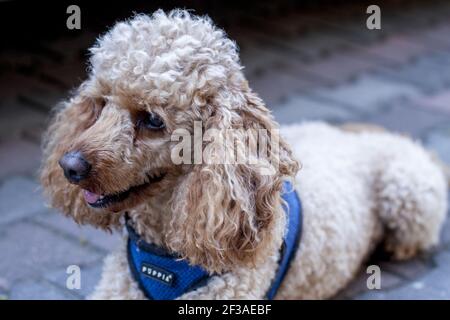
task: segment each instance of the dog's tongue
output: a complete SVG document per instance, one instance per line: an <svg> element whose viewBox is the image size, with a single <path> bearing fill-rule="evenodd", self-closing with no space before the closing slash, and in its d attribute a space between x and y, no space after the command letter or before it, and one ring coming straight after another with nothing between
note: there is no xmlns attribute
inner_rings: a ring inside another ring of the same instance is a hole
<svg viewBox="0 0 450 320"><path fill-rule="evenodd" d="M85 201L91 204L92 204L98 201L101 196L101 195L94 193L91 192L86 190L83 190L83 193Z"/></svg>

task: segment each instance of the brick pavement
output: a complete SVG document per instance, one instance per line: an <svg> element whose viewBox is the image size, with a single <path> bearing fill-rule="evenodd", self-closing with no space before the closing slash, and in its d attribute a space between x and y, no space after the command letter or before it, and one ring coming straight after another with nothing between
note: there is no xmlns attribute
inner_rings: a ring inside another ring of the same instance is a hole
<svg viewBox="0 0 450 320"><path fill-rule="evenodd" d="M385 126L389 129L410 134L440 155L443 160L450 164L450 24L450 5L444 1L392 1L390 5L382 6L382 31L370 31L365 28L365 10L358 4L303 10L291 4L282 10L266 3L257 5L251 13L243 9L228 16L223 14L228 33L239 43L243 65L251 85L264 98L278 120L284 124L309 120L322 120L334 123L350 121L366 121ZM0 297L6 299L82 299L92 290L99 277L102 258L119 243L120 234L109 235L89 227L79 227L70 220L46 207L36 180L40 156L40 139L50 108L67 96L67 91L79 84L85 76L85 50L93 43L96 34L89 29L77 36L48 41L30 52L0 52L0 153ZM381 254L368 263L380 265L382 272L382 290L368 290L366 286L367 275L363 269L347 289L337 295L337 299L450 299L450 221L446 222L440 246L432 253L400 263L390 261ZM82 272L82 290L65 289L65 268L72 264L80 265Z"/></svg>

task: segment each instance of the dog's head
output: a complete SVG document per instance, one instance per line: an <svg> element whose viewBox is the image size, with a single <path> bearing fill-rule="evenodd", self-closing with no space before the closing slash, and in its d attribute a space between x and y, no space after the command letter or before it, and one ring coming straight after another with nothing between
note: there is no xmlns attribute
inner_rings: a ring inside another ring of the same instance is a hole
<svg viewBox="0 0 450 320"><path fill-rule="evenodd" d="M77 92L57 113L47 132L41 180L53 206L57 207L80 223L88 223L104 228L117 226L121 212L149 204L156 208L164 200L171 212L142 212L143 215L167 214L163 238L164 245L195 264L199 264L211 271L219 272L256 261L270 244L283 213L280 207L280 193L283 178L293 177L299 168L285 142L276 133L276 124L261 100L250 90L242 72L235 43L230 40L206 18L193 16L184 11L174 11L169 14L159 11L151 16L140 15L127 22L119 23L99 40L91 50L90 75ZM210 147L211 137L205 137L213 131L226 148ZM265 152L260 152L261 140L247 133L265 131ZM231 154L245 156L242 162L224 161ZM196 125L204 138L193 138ZM264 172L263 165L270 165L272 173ZM175 137L184 132L183 143ZM182 157L185 162L174 161L174 156ZM258 147L240 148L245 143ZM248 159L260 159L254 163Z"/></svg>

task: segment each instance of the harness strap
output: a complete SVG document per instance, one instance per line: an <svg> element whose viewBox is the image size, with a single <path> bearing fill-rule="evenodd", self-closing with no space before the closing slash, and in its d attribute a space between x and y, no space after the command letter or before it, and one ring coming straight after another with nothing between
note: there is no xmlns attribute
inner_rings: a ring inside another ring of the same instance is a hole
<svg viewBox="0 0 450 320"><path fill-rule="evenodd" d="M199 266L190 265L187 261L174 254L172 254L157 246L146 242L141 238L137 234L130 224L128 215L126 215L126 225L129 236L127 246L127 255L130 268L132 275L147 298L153 300L173 300L184 294L194 290L203 285L210 279L210 274L205 270Z"/></svg>
<svg viewBox="0 0 450 320"><path fill-rule="evenodd" d="M286 224L287 228L280 252L279 265L275 276L269 289L266 294L266 299L271 300L274 298L288 271L292 260L296 253L300 241L302 228L302 209L301 202L291 183L285 181L283 185L282 199L286 202L282 204L287 216L287 220Z"/></svg>
<svg viewBox="0 0 450 320"><path fill-rule="evenodd" d="M128 234L127 251L128 261L132 275L147 298L158 300L171 300L205 285L213 275L210 274L200 266L191 265L185 260L181 259L178 255L170 253L158 246L148 243L138 235L130 223L130 218L126 212L125 217ZM280 252L279 264L275 276L265 297L270 300L274 298L288 270L292 260L297 250L301 235L302 223L302 210L300 200L291 183L284 181L282 199L284 200L283 208L287 216L287 228Z"/></svg>

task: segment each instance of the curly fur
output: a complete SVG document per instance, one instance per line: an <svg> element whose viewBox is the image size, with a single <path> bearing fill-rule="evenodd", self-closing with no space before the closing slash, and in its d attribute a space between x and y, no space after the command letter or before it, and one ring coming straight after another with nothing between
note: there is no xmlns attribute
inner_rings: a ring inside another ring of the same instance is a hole
<svg viewBox="0 0 450 320"><path fill-rule="evenodd" d="M89 77L70 100L61 105L46 134L41 181L52 205L82 224L90 224L104 229L121 228L121 213L128 211L138 232L149 241L176 252L191 263L200 265L215 275L207 285L187 294L181 298L262 298L275 274L279 250L286 224L280 193L283 180L292 179L304 205L304 232L297 254L277 297L282 298L328 298L347 284L374 247L384 239L387 248L398 258L406 258L435 244L446 212L446 183L443 173L421 147L405 138L382 132L347 132L319 123L283 127L278 150L268 149L267 159L276 153L280 160L273 176L262 175L255 164L173 164L170 157L175 145L169 135L180 127L192 133L194 121L202 121L203 129L235 129L233 138L244 139L243 132L249 129L275 129L279 127L262 101L250 88L242 72L236 45L206 17L198 17L179 10L167 14L159 10L151 16L141 15L117 24L97 41L91 52ZM101 280L92 298L143 299L128 269L125 248L121 248L107 259ZM166 173L163 180L106 209L93 209L83 200L82 189L108 194L120 192L145 182L147 172ZM93 166L89 178L76 185L67 182L58 163L63 153L79 150ZM145 111L157 113L167 125L163 131L145 131L136 126L136 119ZM215 157L213 149L205 149L207 157ZM304 166L298 175L299 165L298 158Z"/></svg>

